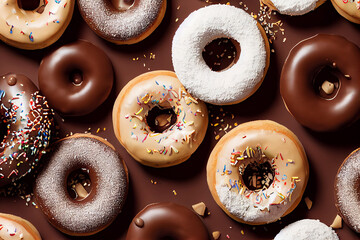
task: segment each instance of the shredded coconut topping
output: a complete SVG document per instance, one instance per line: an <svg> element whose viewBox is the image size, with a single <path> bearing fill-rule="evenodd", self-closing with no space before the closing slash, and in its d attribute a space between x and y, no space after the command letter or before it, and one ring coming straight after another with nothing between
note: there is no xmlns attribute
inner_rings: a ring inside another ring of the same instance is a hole
<svg viewBox="0 0 360 240"><path fill-rule="evenodd" d="M102 37L116 41L122 41L129 40L138 36L139 36L151 27L159 14L161 8L164 0L142 0L135 4L126 11L117 10L112 4L111 1L99 0L94 1L84 0L79 0L78 3L79 8L85 20L92 29Z"/></svg>
<svg viewBox="0 0 360 240"><path fill-rule="evenodd" d="M38 177L36 181L35 192L37 196L41 201L40 207L47 210L52 217L60 226L68 231L79 233L91 232L107 225L115 218L120 211L124 203L127 192L127 178L126 173L117 153L108 146L92 138L71 138L62 141L58 144L51 154L51 158L49 163ZM97 179L96 178L97 186L92 186L92 191L96 191L94 196L90 201L82 202L71 201L65 185L68 172L79 167L84 167L89 166L94 169Z"/></svg>
<svg viewBox="0 0 360 240"><path fill-rule="evenodd" d="M304 219L293 223L289 225L284 228L275 236L274 240L290 240L294 239L299 240L307 240L311 239L322 240L337 240L339 239L335 231L323 223L318 220L310 219Z"/></svg>
<svg viewBox="0 0 360 240"><path fill-rule="evenodd" d="M358 150L350 155L339 171L339 172L336 178L336 185L337 191L336 195L338 202L338 207L342 215L346 216L347 220L352 227L358 232L360 232L360 218L359 195L359 189L358 185L360 180L360 150Z"/></svg>
<svg viewBox="0 0 360 240"><path fill-rule="evenodd" d="M271 0L271 1L281 14L294 15L302 15L307 13L315 9L316 8L316 4L319 0Z"/></svg>
<svg viewBox="0 0 360 240"><path fill-rule="evenodd" d="M257 21L242 9L227 5L212 5L200 9L190 14L179 27L173 39L172 48L172 58L174 69L179 79L192 95L206 102L217 104L226 104L238 101L246 98L251 95L262 80L266 65L266 52L264 40L260 31L257 25ZM202 56L202 52L205 46L213 40L222 37L235 39L240 45L241 51L239 59L233 66L226 70L219 72L212 71L205 61Z"/></svg>

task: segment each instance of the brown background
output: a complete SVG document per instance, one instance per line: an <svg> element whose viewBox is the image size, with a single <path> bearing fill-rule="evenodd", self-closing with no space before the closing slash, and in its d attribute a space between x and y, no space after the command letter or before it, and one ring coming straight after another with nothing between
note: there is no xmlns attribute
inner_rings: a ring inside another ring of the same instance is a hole
<svg viewBox="0 0 360 240"><path fill-rule="evenodd" d="M149 70L173 70L170 51L172 38L179 24L194 10L210 4L200 0L169 0L168 7L164 20L155 32L141 43L131 46L117 46L99 38L92 32L81 18L77 6L70 25L60 40L44 50L30 51L16 49L0 42L0 74L11 72L25 74L37 84L37 70L43 56L60 46L78 39L87 39L104 50L112 60L115 71L116 83L108 100L92 114L83 117L65 118L57 117L61 136L71 133L84 132L90 128L93 133L102 128L97 134L108 139L116 148L127 163L130 173L130 191L123 211L111 226L102 232L87 239L125 239L127 227L135 214L149 203L163 201L173 201L189 207L193 204L204 200L211 214L203 219L210 232L218 230L222 233L222 239L247 239L272 239L281 228L294 221L305 218L314 218L319 219L326 224L330 225L337 213L334 204L333 183L336 172L345 157L353 150L360 146L359 134L360 126L359 122L349 128L332 133L316 133L302 127L286 111L279 92L279 81L282 65L290 49L299 41L318 33L330 33L342 35L360 45L360 26L347 21L336 12L329 1L315 11L300 17L274 16L272 20L280 19L284 22L285 36L279 35L272 46L275 51L271 56L270 68L262 86L254 95L244 102L233 106L222 107L208 106L211 112L210 123L223 123L215 127L210 125L204 141L198 150L187 162L174 167L163 169L154 169L142 166L134 161L120 145L113 134L111 117L112 105L117 95L125 84L134 77ZM208 156L216 142L215 135L224 135L224 131L219 129L255 119L271 119L287 126L300 138L306 150L310 164L310 179L304 196L308 196L313 202L312 210L307 210L303 200L293 213L276 223L254 227L237 223L225 215L213 200L207 187L205 169ZM0 211L19 215L31 221L38 229L44 239L76 239L62 234L51 226L37 208L25 205L25 201L18 197L0 197ZM344 240L359 239L360 235L352 231L345 225L343 229L337 230L339 237ZM255 0L244 0L249 12L259 13L259 2ZM231 5L240 7L239 1L230 1ZM150 53L155 54L155 59L149 60ZM353 64L360 64L360 60ZM138 61L132 60L138 57ZM150 182L155 180L157 184Z"/></svg>

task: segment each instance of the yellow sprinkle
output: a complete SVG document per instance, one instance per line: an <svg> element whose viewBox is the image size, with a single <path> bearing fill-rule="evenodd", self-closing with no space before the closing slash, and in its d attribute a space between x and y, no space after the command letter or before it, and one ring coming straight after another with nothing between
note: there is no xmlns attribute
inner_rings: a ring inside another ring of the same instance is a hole
<svg viewBox="0 0 360 240"><path fill-rule="evenodd" d="M235 128L237 125L238 127L238 123L234 123Z"/></svg>
<svg viewBox="0 0 360 240"><path fill-rule="evenodd" d="M216 137L215 135L215 140L217 140L221 137L218 135Z"/></svg>
<svg viewBox="0 0 360 240"><path fill-rule="evenodd" d="M241 234L244 235L244 231L242 230L241 229Z"/></svg>
<svg viewBox="0 0 360 240"><path fill-rule="evenodd" d="M174 190L172 191L175 196L177 195L177 192Z"/></svg>
<svg viewBox="0 0 360 240"><path fill-rule="evenodd" d="M147 149L147 152L150 154L152 154L152 150L151 149Z"/></svg>
<svg viewBox="0 0 360 240"><path fill-rule="evenodd" d="M278 192L278 196L284 200L285 198L286 197L282 194Z"/></svg>
<svg viewBox="0 0 360 240"><path fill-rule="evenodd" d="M215 127L219 125L219 123L215 123L214 125Z"/></svg>
<svg viewBox="0 0 360 240"><path fill-rule="evenodd" d="M106 128L104 126L103 131L106 131Z"/></svg>
<svg viewBox="0 0 360 240"><path fill-rule="evenodd" d="M97 133L99 133L100 129L99 127L96 132Z"/></svg>
<svg viewBox="0 0 360 240"><path fill-rule="evenodd" d="M179 19L177 18L176 17L175 22L178 22Z"/></svg>
<svg viewBox="0 0 360 240"><path fill-rule="evenodd" d="M136 115L140 114L143 110L143 108L142 108L136 113L134 114Z"/></svg>

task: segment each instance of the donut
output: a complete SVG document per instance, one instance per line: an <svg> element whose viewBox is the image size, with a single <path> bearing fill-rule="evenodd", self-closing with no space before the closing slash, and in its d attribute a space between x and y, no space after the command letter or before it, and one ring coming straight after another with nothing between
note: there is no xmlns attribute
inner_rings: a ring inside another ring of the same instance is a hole
<svg viewBox="0 0 360 240"><path fill-rule="evenodd" d="M94 234L106 228L116 217L123 207L128 191L128 172L125 164L119 156L112 145L102 138L88 134L76 134L69 137L62 139L55 143L47 158L48 163L41 172L35 181L34 194L38 205L52 225L63 233L74 236L86 236ZM91 189L87 189L90 185Z"/></svg>
<svg viewBox="0 0 360 240"><path fill-rule="evenodd" d="M290 213L300 202L308 180L309 168L305 152L298 138L288 128L269 120L259 120L241 124L222 137L212 151L207 164L207 180L210 191L215 201L223 210L227 214L236 221L252 225L259 225L273 222Z"/></svg>
<svg viewBox="0 0 360 240"><path fill-rule="evenodd" d="M40 0L38 6L32 10L25 10L19 6L18 2L25 2L29 0L3 0L0 4L0 39L10 45L18 48L31 50L44 48L56 42L61 36L67 27L71 20L74 8L75 0Z"/></svg>
<svg viewBox="0 0 360 240"><path fill-rule="evenodd" d="M203 102L192 97L183 87L177 78L174 72L168 71L151 71L136 77L132 80L122 89L115 102L113 109L113 125L116 137L122 145L134 159L144 165L155 167L166 167L176 165L185 161L193 154L203 140L206 133L208 122L208 115L206 106Z"/></svg>
<svg viewBox="0 0 360 240"><path fill-rule="evenodd" d="M360 234L360 209L359 194L360 190L359 186L360 180L360 148L358 148L349 155L344 161L340 167L335 178L335 204L340 215L347 225Z"/></svg>
<svg viewBox="0 0 360 240"><path fill-rule="evenodd" d="M30 240L41 240L41 237L38 231L33 224L26 220L20 217L10 214L0 213L0 239L9 240L13 239Z"/></svg>
<svg viewBox="0 0 360 240"><path fill-rule="evenodd" d="M0 158L0 188L17 180L31 172L36 168L40 160L50 143L54 122L52 109L50 109L44 96L40 95L37 88L30 79L23 75L10 73L0 77L0 115L1 119L0 132L1 139L0 148L1 153Z"/></svg>
<svg viewBox="0 0 360 240"><path fill-rule="evenodd" d="M134 44L141 41L150 35L160 24L166 12L167 0L110 0L112 1L104 0L94 1L82 0L78 0L78 4L80 12L84 20L95 33L106 40L118 44Z"/></svg>
<svg viewBox="0 0 360 240"><path fill-rule="evenodd" d="M62 115L67 116L76 116L85 115L93 111L98 107L106 100L110 93L114 82L114 75L111 61L103 51L89 42L82 40L63 46L47 56L43 58L39 68L38 75L39 87L41 91L47 98L51 106Z"/></svg>
<svg viewBox="0 0 360 240"><path fill-rule="evenodd" d="M211 104L222 105L234 104L243 101L253 94L260 86L266 74L270 60L270 51L269 44L265 32L258 22L251 16L241 9L228 5L212 5L197 10L189 15L179 27L174 36L172 43L172 61L175 72L179 79L185 87L193 96ZM202 52L206 45L214 40L221 38L229 38L237 42L241 48L240 58L230 67L220 72L214 71L207 65L202 56Z"/></svg>
<svg viewBox="0 0 360 240"><path fill-rule="evenodd" d="M354 23L360 24L360 0L331 0L332 4L339 14L348 20Z"/></svg>
<svg viewBox="0 0 360 240"><path fill-rule="evenodd" d="M318 220L310 219L303 219L290 224L284 228L275 236L274 240L287 240L291 239L302 240L314 239L319 240L340 240L334 230Z"/></svg>
<svg viewBox="0 0 360 240"><path fill-rule="evenodd" d="M154 203L148 205L135 216L130 225L127 233L126 240L147 240L170 239L193 240L210 240L209 234L207 229L200 217L193 211L181 205L170 202L163 202L161 203Z"/></svg>
<svg viewBox="0 0 360 240"><path fill-rule="evenodd" d="M290 52L282 68L280 83L280 92L287 109L295 118L299 122L303 125L315 131L333 131L345 126L349 125L358 119L360 115L360 72L357 66L353 64L360 58L360 48L343 37L335 35L318 34L302 41L295 46Z"/></svg>
<svg viewBox="0 0 360 240"><path fill-rule="evenodd" d="M282 14L286 15L290 15L294 16L303 15L310 12L314 10L325 2L327 0L261 0L262 3L268 6L272 10L277 11Z"/></svg>

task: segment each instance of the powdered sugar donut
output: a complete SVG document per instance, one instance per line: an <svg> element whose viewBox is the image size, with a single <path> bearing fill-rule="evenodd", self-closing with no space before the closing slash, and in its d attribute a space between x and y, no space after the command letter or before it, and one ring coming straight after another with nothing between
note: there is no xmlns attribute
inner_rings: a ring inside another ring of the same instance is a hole
<svg viewBox="0 0 360 240"><path fill-rule="evenodd" d="M339 169L335 179L335 198L336 206L338 210L339 214L346 223L353 229L360 234L360 203L359 199L360 161L360 147L358 149L352 152L344 161Z"/></svg>
<svg viewBox="0 0 360 240"><path fill-rule="evenodd" d="M127 195L128 185L128 172L126 166L117 153L112 145L105 140L94 135L86 134L76 134L69 137L62 139L55 144L52 151L47 155L48 159L48 163L36 179L34 191L36 199L40 208L46 216L51 224L59 230L67 234L77 236L85 236L94 234L106 228L116 217L123 207ZM73 176L81 176L79 181L72 180Z"/></svg>
<svg viewBox="0 0 360 240"><path fill-rule="evenodd" d="M288 225L284 228L275 236L274 240L290 240L294 239L299 240L307 240L311 239L322 240L340 240L334 230L318 220L310 219L303 219Z"/></svg>
<svg viewBox="0 0 360 240"><path fill-rule="evenodd" d="M281 14L290 15L302 15L314 10L315 9L325 2L327 0L261 0L262 2L270 7L270 9L275 10L281 13Z"/></svg>
<svg viewBox="0 0 360 240"><path fill-rule="evenodd" d="M194 96L206 102L219 105L234 104L243 101L255 92L261 84L267 71L269 63L269 44L265 32L255 19L241 9L227 5L212 5L200 9L190 14L179 27L175 34L172 44L172 60L175 71L179 79L190 93ZM212 41L221 38L229 38L235 40L240 44L241 50L240 56L237 62L229 68L220 72L212 71L206 63L202 56L202 52L205 46Z"/></svg>
<svg viewBox="0 0 360 240"><path fill-rule="evenodd" d="M79 9L82 16L91 29L98 35L108 41L118 44L134 44L148 37L160 24L166 12L167 0L161 0L99 0L95 1L83 0L79 0L78 3Z"/></svg>
<svg viewBox="0 0 360 240"><path fill-rule="evenodd" d="M75 1L76 0L41 0L39 6L34 10L25 10L19 7L18 0L5 0L0 2L0 39L9 45L24 49L38 49L47 47L59 39L67 27L72 17Z"/></svg>

